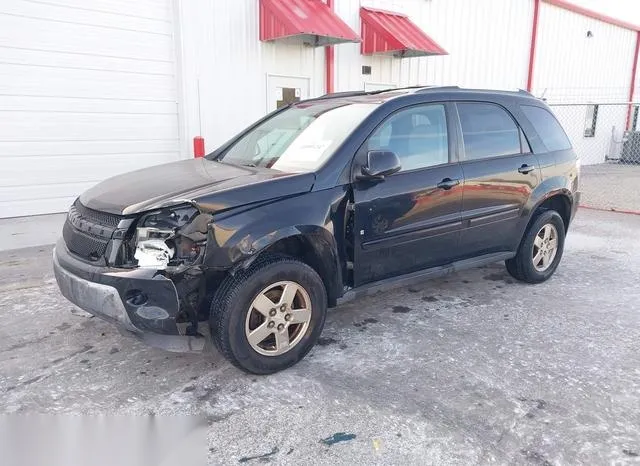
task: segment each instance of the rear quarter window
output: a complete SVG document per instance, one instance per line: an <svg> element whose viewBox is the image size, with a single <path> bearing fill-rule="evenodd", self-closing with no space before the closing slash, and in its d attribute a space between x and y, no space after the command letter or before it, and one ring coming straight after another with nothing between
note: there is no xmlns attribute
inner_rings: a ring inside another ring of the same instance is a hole
<svg viewBox="0 0 640 466"><path fill-rule="evenodd" d="M572 148L571 144L562 127L553 114L547 110L541 107L525 105L520 105L521 109L526 117L530 122L542 140L546 148L550 151L566 150Z"/></svg>

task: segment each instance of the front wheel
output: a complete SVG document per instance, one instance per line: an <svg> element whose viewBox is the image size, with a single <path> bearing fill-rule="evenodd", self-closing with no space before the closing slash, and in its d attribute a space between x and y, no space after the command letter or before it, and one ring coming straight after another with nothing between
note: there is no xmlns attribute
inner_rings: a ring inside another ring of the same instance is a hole
<svg viewBox="0 0 640 466"><path fill-rule="evenodd" d="M547 210L538 215L527 230L515 257L506 261L507 271L516 279L530 283L539 283L545 281L551 277L559 265L563 252L565 237L564 223L560 215L555 211Z"/></svg>
<svg viewBox="0 0 640 466"><path fill-rule="evenodd" d="M323 328L327 309L326 291L319 275L310 266L291 258L280 256L267 256L259 259L249 269L240 271L225 280L213 299L210 316L211 333L214 343L228 360L245 371L257 374L268 374L282 370L296 363L306 355L316 342Z"/></svg>

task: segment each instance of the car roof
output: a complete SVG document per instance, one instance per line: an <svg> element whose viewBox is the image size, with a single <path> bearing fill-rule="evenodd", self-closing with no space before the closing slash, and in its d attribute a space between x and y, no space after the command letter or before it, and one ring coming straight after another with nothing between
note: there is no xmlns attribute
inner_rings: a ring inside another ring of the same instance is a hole
<svg viewBox="0 0 640 466"><path fill-rule="evenodd" d="M347 103L376 103L381 104L395 99L418 94L428 96L435 99L451 100L472 98L475 99L485 99L490 100L497 99L502 100L506 98L521 99L530 101L533 100L540 102L541 101L527 91L520 89L514 91L502 90L462 88L458 86L410 86L412 87L395 88L371 91L351 91L326 94L320 97L309 99L299 102L300 103L329 100Z"/></svg>

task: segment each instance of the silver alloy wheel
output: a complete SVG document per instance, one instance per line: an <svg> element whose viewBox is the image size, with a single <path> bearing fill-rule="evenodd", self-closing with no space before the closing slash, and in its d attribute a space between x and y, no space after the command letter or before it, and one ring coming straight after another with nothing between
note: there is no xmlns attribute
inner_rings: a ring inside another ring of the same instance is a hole
<svg viewBox="0 0 640 466"><path fill-rule="evenodd" d="M541 228L536 235L533 246L532 257L532 261L535 269L539 272L544 272L551 266L556 256L558 248L558 233L556 228L553 224L548 223Z"/></svg>
<svg viewBox="0 0 640 466"><path fill-rule="evenodd" d="M305 334L310 324L312 310L310 297L306 290L299 284L291 281L282 281L270 285L261 291L252 302L245 321L245 332L247 340L253 349L260 354L267 356L277 356L285 353L297 345Z"/></svg>

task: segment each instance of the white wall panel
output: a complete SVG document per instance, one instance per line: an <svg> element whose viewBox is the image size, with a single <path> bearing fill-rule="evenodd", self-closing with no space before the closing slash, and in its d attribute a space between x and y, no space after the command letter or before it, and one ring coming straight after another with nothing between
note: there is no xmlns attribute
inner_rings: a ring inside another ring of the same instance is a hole
<svg viewBox="0 0 640 466"><path fill-rule="evenodd" d="M584 165L601 163L605 162L606 156L616 157L619 153L627 116L627 107L623 105L600 105L597 120L597 129L595 137L583 137L587 103L623 103L628 101L636 36L636 32L545 3L541 3L533 85L533 94L544 98L550 103L576 103L573 107L554 107L559 119L567 131Z"/></svg>
<svg viewBox="0 0 640 466"><path fill-rule="evenodd" d="M287 76L308 79L311 97L324 94L324 49L305 46L295 41L259 42L259 0L2 0L0 6L0 161L8 168L0 174L0 217L64 210L78 193L107 176L152 164L191 156L192 136L204 135L208 152L267 112L267 76ZM361 56L359 44L342 44L335 47L335 91L416 85L454 85L506 89L525 88L534 0L335 0L335 12L356 31L360 32L359 5L403 12L445 49L450 55L402 59L386 56ZM541 3L533 92L552 101L578 101L627 100L636 33ZM600 154L610 152L611 131L624 125L620 107L610 112L600 109L597 138L585 141L580 138L584 119L560 115L577 147ZM362 76L362 65L372 66L372 75ZM636 100L640 100L640 72L636 82ZM602 156L588 156L585 163L598 162Z"/></svg>
<svg viewBox="0 0 640 466"><path fill-rule="evenodd" d="M271 43L259 42L258 0L180 0L177 12L180 18L181 54L185 144L189 145L193 136L200 134L205 137L207 151L212 150L266 112L266 78L268 74L310 78L311 96L324 94L324 49L279 41ZM363 5L404 12L448 51L449 56L402 59L380 56L362 57L359 44L341 44L335 47L336 91L362 89L365 83L394 86L441 84L512 89L526 86L528 50L533 3L525 0L486 0L482 2L467 0L362 0ZM359 0L336 0L335 12L356 31L360 31ZM372 65L372 76L361 76L361 65Z"/></svg>
<svg viewBox="0 0 640 466"><path fill-rule="evenodd" d="M154 0L135 0L134 2L130 0L93 0L89 1L85 0L23 0L23 2L38 5L45 3L49 5L59 6L65 9L71 15L79 10L90 11L109 14L116 14L118 20L122 20L127 17L138 18L145 20L156 20L169 23L171 22L172 7L170 2Z"/></svg>
<svg viewBox="0 0 640 466"><path fill-rule="evenodd" d="M634 94L633 98L634 102L640 102L640 50L639 53L635 58L636 60L636 74L635 79ZM635 48L634 51L635 53Z"/></svg>
<svg viewBox="0 0 640 466"><path fill-rule="evenodd" d="M119 12L110 12L103 9L92 8L94 1L80 3L76 2L68 3L64 1L56 2L23 0L19 2L7 2L3 9L3 15L15 17L35 22L41 22L43 26L50 27L52 22L63 24L69 26L76 26L85 27L91 30L98 28L114 30L125 30L135 33L146 33L171 36L172 32L171 21L154 18L146 18L142 16L132 16L124 9Z"/></svg>
<svg viewBox="0 0 640 466"><path fill-rule="evenodd" d="M259 41L259 17L258 0L179 0L180 34L182 38L182 88L184 96L184 131L187 145L195 135L202 135L205 139L206 150L211 151L257 119L267 113L267 75L279 75L308 78L310 82L310 96L317 96L324 93L324 50L303 45L294 41L287 43L281 41L264 43Z"/></svg>
<svg viewBox="0 0 640 466"><path fill-rule="evenodd" d="M49 0L45 2L26 0L5 0L0 3L0 160L3 168L0 172L0 217L6 217L64 211L78 194L107 177L142 167L180 159L179 144L172 0L131 2L119 0Z"/></svg>
<svg viewBox="0 0 640 466"><path fill-rule="evenodd" d="M543 2L540 8L538 40L537 44L533 88L534 94L545 97L550 101L574 102L597 101L616 101L623 102L628 99L636 35L635 31L630 30L575 13ZM593 37L586 37L589 30Z"/></svg>
<svg viewBox="0 0 640 466"><path fill-rule="evenodd" d="M526 84L529 43L533 8L533 3L526 0L362 0L343 0L336 2L336 11L355 31L360 31L359 5L367 6L404 13L447 51L450 55L399 59L385 56L362 57L359 45L344 44L336 48L337 90L363 89L364 82L388 83L396 86L419 85L458 85L468 87L484 87L502 89L524 88ZM372 76L361 76L361 65L372 66Z"/></svg>
<svg viewBox="0 0 640 466"><path fill-rule="evenodd" d="M119 27L115 18L113 27L102 27L91 23L67 22L55 20L48 21L41 17L26 17L3 12L10 6L21 0L4 0L0 5L0 45L4 48L12 48L47 51L54 53L70 53L78 56L78 61L83 62L83 57L104 56L126 59L137 59L145 61L173 61L172 34L166 31L165 23L160 21L157 31L138 31Z"/></svg>

